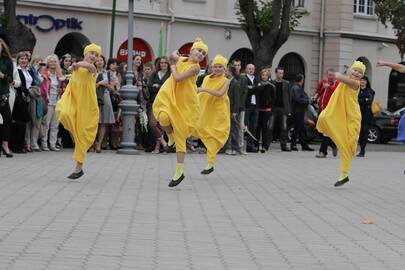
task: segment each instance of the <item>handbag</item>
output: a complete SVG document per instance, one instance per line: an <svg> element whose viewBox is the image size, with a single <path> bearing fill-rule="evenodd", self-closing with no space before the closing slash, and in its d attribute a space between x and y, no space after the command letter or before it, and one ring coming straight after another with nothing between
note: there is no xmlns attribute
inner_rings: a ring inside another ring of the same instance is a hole
<svg viewBox="0 0 405 270"><path fill-rule="evenodd" d="M9 98L9 95L8 94L4 94L0 96L0 107L4 107L8 102Z"/></svg>
<svg viewBox="0 0 405 270"><path fill-rule="evenodd" d="M376 114L382 111L380 110L382 109L380 103L377 101L373 101L371 105L371 110L373 114Z"/></svg>
<svg viewBox="0 0 405 270"><path fill-rule="evenodd" d="M103 104L104 106L104 97L105 87L101 86L100 86L96 88L96 93L98 105L102 106Z"/></svg>
<svg viewBox="0 0 405 270"><path fill-rule="evenodd" d="M102 106L103 104L104 106L104 97L105 87L103 86L98 86L96 89L96 93L98 105ZM97 77L96 82L97 83L103 80L103 73L99 73Z"/></svg>
<svg viewBox="0 0 405 270"><path fill-rule="evenodd" d="M110 93L110 97L113 109L113 111L117 111L119 107L119 105L122 100L121 96L120 95L117 91L111 91Z"/></svg>

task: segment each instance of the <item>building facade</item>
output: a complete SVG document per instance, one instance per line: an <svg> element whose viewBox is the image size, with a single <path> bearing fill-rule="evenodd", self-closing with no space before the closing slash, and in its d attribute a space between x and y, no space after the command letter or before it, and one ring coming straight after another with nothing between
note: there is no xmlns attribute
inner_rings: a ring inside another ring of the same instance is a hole
<svg viewBox="0 0 405 270"><path fill-rule="evenodd" d="M376 93L376 99L385 107L392 109L405 105L405 96L401 97L401 78L389 88L390 77L399 78L391 70L375 67L376 60L383 59L399 63L400 57L395 43L396 37L391 27L386 27L379 23L374 13L373 1L343 0L295 0L293 5L308 12L301 20L300 26L296 28L275 56L272 64L273 68L279 65L285 67L287 78L300 71L306 76L306 91L310 93L314 91L316 84L326 69L331 68L344 72L351 64L353 60L360 59L366 63L368 76ZM235 14L235 0L135 0L134 35L135 39L135 52L140 54L147 61L153 60L158 54L160 31L164 32L164 53L169 54L174 50L186 51L195 37L202 37L209 46L208 58L220 53L229 58L241 58L246 64L252 57L251 47L246 35L241 29ZM84 45L90 42L95 42L103 46L104 54L108 56L111 48L113 57L125 60L126 54L128 1L118 0L113 42L110 46L112 0L72 0L68 1L60 0L22 0L18 2L17 11L20 21L31 27L37 38L37 44L34 53L44 56L55 52L59 55L69 52L80 54Z"/></svg>

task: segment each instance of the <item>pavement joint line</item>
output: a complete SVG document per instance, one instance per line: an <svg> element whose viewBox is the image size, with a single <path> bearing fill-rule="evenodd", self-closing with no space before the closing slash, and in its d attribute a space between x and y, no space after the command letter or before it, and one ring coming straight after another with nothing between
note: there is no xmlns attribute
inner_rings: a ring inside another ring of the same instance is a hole
<svg viewBox="0 0 405 270"><path fill-rule="evenodd" d="M379 258L368 249L361 245L357 242L355 241L349 236L341 230L336 227L338 226L333 226L318 214L313 211L312 209L308 208L314 215L319 217L321 219L328 224L342 235L344 236L354 244L364 251L370 255L370 257L377 259L378 261L386 267L390 266L386 265L385 261ZM340 215L335 212L335 214L342 218L343 219L350 224L354 225L353 223L348 220L344 217ZM290 193L288 190L284 189L284 193L293 199L294 198ZM306 195L314 201L316 202L316 200L306 193L305 192L303 188L302 193ZM363 230L357 227L356 225L357 229L358 229L367 235L371 237L371 235L367 233ZM329 208L323 205L324 204L319 204L323 207L327 209L332 212L334 212ZM304 180L304 184L302 185L306 185ZM330 200L330 197L326 198ZM263 187L264 188L267 190L267 188ZM392 269L394 268L390 268L388 269ZM323 193L322 196L324 196Z"/></svg>
<svg viewBox="0 0 405 270"><path fill-rule="evenodd" d="M300 244L318 263L323 269L327 270L325 263L308 248L303 241L286 226L285 223L280 220L275 214L271 212L265 204L252 192L250 190L244 183L239 180L238 181L250 194L266 211L269 215L281 225L287 232L297 240ZM247 208L243 206L243 202L239 198L237 194L232 190L227 182L220 176L221 181L225 184L242 206L251 218L263 231L269 239L273 244L283 258L287 259L283 253L280 247L274 244L274 242L270 235L266 232L263 226L256 220L252 214ZM297 215L295 215L286 205L285 207L288 211L297 218L300 219ZM293 269L292 262L288 261L288 262ZM312 229L309 225L303 222L306 226ZM335 247L327 241L326 242L332 247ZM234 174L231 170L231 174L234 175ZM264 187L259 184L264 190ZM234 179L238 179L235 176Z"/></svg>

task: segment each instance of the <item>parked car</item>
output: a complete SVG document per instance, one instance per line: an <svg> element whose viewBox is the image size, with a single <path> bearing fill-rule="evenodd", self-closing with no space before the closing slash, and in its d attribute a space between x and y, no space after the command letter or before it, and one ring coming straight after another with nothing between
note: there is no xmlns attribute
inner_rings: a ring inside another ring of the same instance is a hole
<svg viewBox="0 0 405 270"><path fill-rule="evenodd" d="M374 122L371 128L369 129L368 140L371 143L386 143L393 139L397 137L397 130L400 118L405 111L405 107L392 113L384 110L374 116Z"/></svg>

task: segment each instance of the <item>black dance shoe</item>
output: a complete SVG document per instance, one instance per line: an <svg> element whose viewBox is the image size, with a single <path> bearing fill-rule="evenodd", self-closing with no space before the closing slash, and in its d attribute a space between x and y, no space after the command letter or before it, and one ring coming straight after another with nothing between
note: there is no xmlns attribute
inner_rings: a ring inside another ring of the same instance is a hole
<svg viewBox="0 0 405 270"><path fill-rule="evenodd" d="M67 177L68 179L72 179L74 180L79 178L84 175L84 173L82 169L80 172L74 172Z"/></svg>
<svg viewBox="0 0 405 270"><path fill-rule="evenodd" d="M213 172L214 171L214 167L209 168L211 169L205 169L201 171L201 174L206 175L207 175Z"/></svg>
<svg viewBox="0 0 405 270"><path fill-rule="evenodd" d="M180 183L185 177L183 173L179 178L180 179L174 180L172 179L168 186L169 187L174 187L178 185L179 183L180 185Z"/></svg>
<svg viewBox="0 0 405 270"><path fill-rule="evenodd" d="M343 179L338 181L334 184L334 187L338 187L343 185L348 182L349 182L349 178L348 176Z"/></svg>

